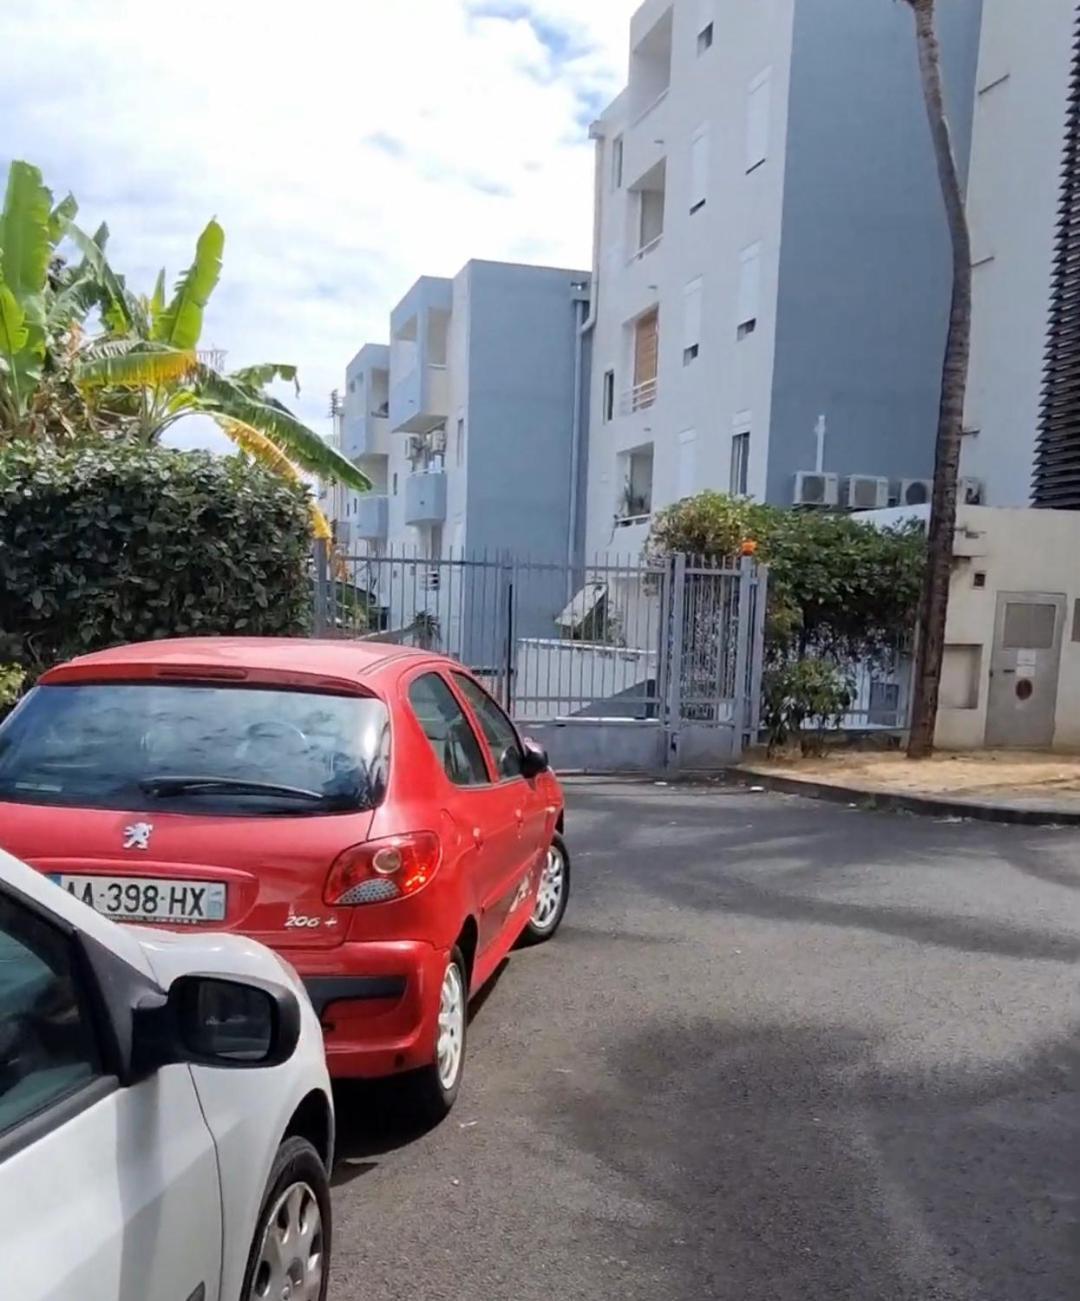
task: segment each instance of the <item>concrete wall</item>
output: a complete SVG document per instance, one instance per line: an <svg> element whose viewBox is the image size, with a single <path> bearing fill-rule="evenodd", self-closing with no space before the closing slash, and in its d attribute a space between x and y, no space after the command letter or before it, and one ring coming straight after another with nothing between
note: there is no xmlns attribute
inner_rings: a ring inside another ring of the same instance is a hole
<svg viewBox="0 0 1080 1301"><path fill-rule="evenodd" d="M969 708L942 708L939 713L937 743L946 749L980 747L985 737L990 670L998 592L1021 592L1060 594L1066 596L1054 748L1080 750L1080 642L1072 640L1075 604L1080 598L1080 514L1061 511L960 507L955 562L948 620L945 683L955 689L959 653L950 654L948 647L980 647L977 687ZM985 574L985 587L975 587L975 574Z"/></svg>
<svg viewBox="0 0 1080 1301"><path fill-rule="evenodd" d="M825 470L840 473L922 478L931 475L941 364L948 318L950 259L948 235L919 82L912 16L907 5L864 0L797 0L794 21L774 374L765 496L779 505L791 504L794 472L815 469L814 425L820 412L828 417ZM953 144L963 167L968 159L982 0L951 0L937 8Z"/></svg>
<svg viewBox="0 0 1080 1301"><path fill-rule="evenodd" d="M973 340L966 423L980 432L965 441L961 473L984 480L987 506L1025 505L1030 501L1033 454L1047 333L1051 273L1076 5L1074 0L985 0L968 204L973 239L974 283Z"/></svg>
<svg viewBox="0 0 1080 1301"><path fill-rule="evenodd" d="M472 261L468 266L470 317L468 350L469 396L467 417L468 543L470 549L508 550L539 559L566 561L570 527L571 437L576 316L574 283L588 280L585 272Z"/></svg>

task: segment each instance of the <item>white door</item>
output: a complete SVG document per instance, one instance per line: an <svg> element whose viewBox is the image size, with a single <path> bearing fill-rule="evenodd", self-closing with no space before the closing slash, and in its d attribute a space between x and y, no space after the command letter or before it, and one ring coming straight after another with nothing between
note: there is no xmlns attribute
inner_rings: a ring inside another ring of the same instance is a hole
<svg viewBox="0 0 1080 1301"><path fill-rule="evenodd" d="M222 1226L216 1157L187 1066L167 1066L133 1087L123 1088L107 1072L109 1050L93 1012L94 991L80 965L70 926L14 892L0 891L0 1256L3 1260L4 1296L48 1301L219 1301Z"/></svg>
<svg viewBox="0 0 1080 1301"><path fill-rule="evenodd" d="M1054 737L1062 638L1066 603L1065 595L1024 592L999 592L991 661L985 742L987 746L1023 748L1050 748Z"/></svg>

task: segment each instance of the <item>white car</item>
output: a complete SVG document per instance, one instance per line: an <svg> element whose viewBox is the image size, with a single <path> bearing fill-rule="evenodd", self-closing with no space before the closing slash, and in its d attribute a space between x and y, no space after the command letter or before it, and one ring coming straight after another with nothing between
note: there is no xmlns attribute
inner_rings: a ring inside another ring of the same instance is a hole
<svg viewBox="0 0 1080 1301"><path fill-rule="evenodd" d="M334 1137L332 1100L319 1023L295 973L265 947L236 935L174 934L117 926L0 850L0 1254L4 1296L45 1301L323 1301L327 1292L331 1227L328 1184Z"/></svg>

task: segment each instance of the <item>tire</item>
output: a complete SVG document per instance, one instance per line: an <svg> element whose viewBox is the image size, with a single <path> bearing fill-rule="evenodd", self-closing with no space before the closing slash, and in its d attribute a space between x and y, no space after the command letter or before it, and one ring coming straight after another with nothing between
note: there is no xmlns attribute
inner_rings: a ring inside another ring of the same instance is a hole
<svg viewBox="0 0 1080 1301"><path fill-rule="evenodd" d="M532 946L547 942L556 934L564 918L570 894L571 876L570 858L563 837L557 832L553 838L543 872L540 889L532 916L522 933L519 943L523 946Z"/></svg>
<svg viewBox="0 0 1080 1301"><path fill-rule="evenodd" d="M436 1056L431 1065L413 1072L411 1105L425 1124L435 1125L451 1111L459 1093L465 1065L468 994L468 980L466 966L460 950L456 948L450 953L440 989L439 1020L436 1032Z"/></svg>
<svg viewBox="0 0 1080 1301"><path fill-rule="evenodd" d="M267 1184L245 1272L241 1301L276 1301L287 1292L297 1301L325 1301L328 1292L332 1229L328 1174L315 1148L305 1138L287 1137L278 1149ZM266 1249L274 1234L288 1245L284 1254ZM287 1225L282 1238L281 1224Z"/></svg>

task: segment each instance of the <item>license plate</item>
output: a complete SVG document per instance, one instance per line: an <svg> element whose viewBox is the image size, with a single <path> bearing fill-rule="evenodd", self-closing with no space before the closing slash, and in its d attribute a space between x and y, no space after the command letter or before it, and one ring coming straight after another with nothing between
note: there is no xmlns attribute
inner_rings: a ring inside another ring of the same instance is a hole
<svg viewBox="0 0 1080 1301"><path fill-rule="evenodd" d="M226 914L226 885L220 882L182 881L165 879L58 874L51 874L50 879L96 911L119 920L192 924L223 921Z"/></svg>

